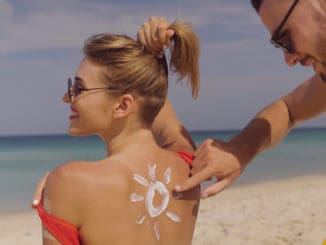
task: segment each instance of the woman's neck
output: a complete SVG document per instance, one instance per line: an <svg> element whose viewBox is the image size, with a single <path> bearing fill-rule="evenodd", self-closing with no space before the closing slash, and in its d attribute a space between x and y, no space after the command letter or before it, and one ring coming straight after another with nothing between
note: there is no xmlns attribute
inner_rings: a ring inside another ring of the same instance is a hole
<svg viewBox="0 0 326 245"><path fill-rule="evenodd" d="M101 136L102 139L106 145L108 154L112 155L120 152L128 148L141 147L145 145L157 145L157 144L151 130L148 128L137 128L139 129L134 129L130 131L126 130L123 131L115 136L111 137Z"/></svg>

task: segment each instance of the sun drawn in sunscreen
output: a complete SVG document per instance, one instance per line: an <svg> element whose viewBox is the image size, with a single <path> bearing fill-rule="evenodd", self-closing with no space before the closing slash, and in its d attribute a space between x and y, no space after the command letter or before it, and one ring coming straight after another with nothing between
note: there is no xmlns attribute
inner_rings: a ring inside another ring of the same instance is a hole
<svg viewBox="0 0 326 245"><path fill-rule="evenodd" d="M133 193L130 196L130 200L133 202L139 202L144 201L147 209L147 212L138 216L136 220L136 224L141 224L147 219L147 215L153 218L157 217L163 213L173 221L175 222L179 222L182 220L178 216L171 211L166 210L170 199L170 195L168 189L165 187L170 183L171 175L171 169L169 166L165 171L164 176L162 181L158 181L155 176L156 164L151 164L153 165L148 165L150 181L147 180L143 177L137 174L134 174L134 180L141 185L146 187L147 189L145 196L140 195ZM156 191L162 196L162 201L158 206L154 206L154 199ZM159 225L156 220L153 227L155 235L157 240L160 240ZM181 198L178 195L177 199Z"/></svg>

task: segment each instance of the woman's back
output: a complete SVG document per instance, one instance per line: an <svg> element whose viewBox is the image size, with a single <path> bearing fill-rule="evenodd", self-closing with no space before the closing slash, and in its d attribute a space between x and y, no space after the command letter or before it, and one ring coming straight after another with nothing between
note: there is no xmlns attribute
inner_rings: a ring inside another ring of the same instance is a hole
<svg viewBox="0 0 326 245"><path fill-rule="evenodd" d="M172 192L174 186L187 178L189 174L189 165L178 154L154 147L145 151L140 151L140 147L135 147L121 152L103 160L94 163L88 162L74 163L63 166L53 173L54 182L58 184L58 179L64 178L67 186L78 186L79 191L75 192L66 188L57 196L61 199L68 199L74 196L71 204L67 204L66 208L71 210L70 205L74 206L76 216L70 213L72 223L78 223L79 237L82 244L191 244L195 221L196 220L200 194L198 187L186 193L176 195ZM65 205L64 200L55 200ZM63 209L54 211L60 217L58 213ZM62 218L66 219L65 214Z"/></svg>

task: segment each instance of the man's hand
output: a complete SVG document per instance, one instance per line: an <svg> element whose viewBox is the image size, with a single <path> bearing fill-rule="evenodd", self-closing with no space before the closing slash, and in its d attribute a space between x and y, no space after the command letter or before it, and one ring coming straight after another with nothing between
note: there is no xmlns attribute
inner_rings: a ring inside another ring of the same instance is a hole
<svg viewBox="0 0 326 245"><path fill-rule="evenodd" d="M223 142L218 140L208 139L201 144L196 151L194 160L192 164L191 174L192 176L186 181L180 185L175 186L176 191L180 192L188 190L194 187L204 181L209 180L215 177L217 178L217 181L213 184L207 187L201 194L203 199L217 194L218 193L229 186L237 177L239 177L243 170L244 166L234 154L234 150L232 146L228 143Z"/></svg>
<svg viewBox="0 0 326 245"><path fill-rule="evenodd" d="M33 200L31 206L32 208L36 208L40 202L42 198L42 193L45 186L46 180L48 176L49 173L48 173L42 177L38 183L36 189L34 193Z"/></svg>
<svg viewBox="0 0 326 245"><path fill-rule="evenodd" d="M151 52L157 55L158 56L163 56L164 52L164 48L168 48L170 45L170 40L173 35L174 35L174 31L171 29L169 29L169 25L168 20L164 18L150 17L148 21L143 24L137 33L138 41L142 44Z"/></svg>

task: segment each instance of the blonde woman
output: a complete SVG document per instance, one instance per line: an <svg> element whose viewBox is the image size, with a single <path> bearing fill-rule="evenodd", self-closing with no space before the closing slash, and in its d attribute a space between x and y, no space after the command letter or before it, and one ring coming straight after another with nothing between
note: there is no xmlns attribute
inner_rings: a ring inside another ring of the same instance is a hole
<svg viewBox="0 0 326 245"><path fill-rule="evenodd" d="M171 120L177 122L170 103L166 99L168 84L168 66L165 56L158 57L145 49L141 44L124 35L99 34L92 37L86 41L83 50L85 55L78 68L74 78L68 80L68 90L62 99L71 107L69 134L77 136L98 135L106 145L108 154L106 158L96 161L79 161L66 163L53 170L47 178L41 202L37 208L43 224L43 244L160 244L191 244L198 209L200 194L198 187L182 194L174 194L173 189L175 184L188 179L194 146L179 122L168 128L169 132L165 132L165 125ZM183 23L174 23L170 26L175 32L170 62L173 71L179 74L181 79L187 78L192 90L193 97L197 95L199 84L198 62L199 54L199 44L196 36L189 26ZM164 137L166 135L182 135L177 140ZM156 129L153 135L152 127Z"/></svg>

